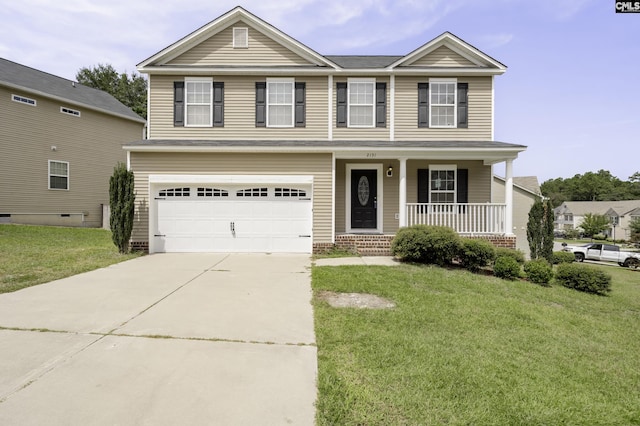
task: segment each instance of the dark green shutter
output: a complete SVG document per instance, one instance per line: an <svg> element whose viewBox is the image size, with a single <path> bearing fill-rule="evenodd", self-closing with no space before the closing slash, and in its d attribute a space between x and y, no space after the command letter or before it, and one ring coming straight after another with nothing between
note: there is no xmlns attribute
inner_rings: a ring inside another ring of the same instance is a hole
<svg viewBox="0 0 640 426"><path fill-rule="evenodd" d="M336 97L337 101L336 118L336 127L347 127L347 82L338 82L336 85Z"/></svg>
<svg viewBox="0 0 640 426"><path fill-rule="evenodd" d="M256 82L256 115L255 122L256 127L266 127L266 82Z"/></svg>
<svg viewBox="0 0 640 426"><path fill-rule="evenodd" d="M429 128L429 102L428 83L418 83L418 128Z"/></svg>
<svg viewBox="0 0 640 426"><path fill-rule="evenodd" d="M306 108L305 103L306 93L306 84L303 82L296 82L295 85L295 127L305 127L305 122Z"/></svg>
<svg viewBox="0 0 640 426"><path fill-rule="evenodd" d="M184 103L184 91L185 85L184 81L175 81L174 84L174 126L180 127L184 126L184 116L185 112Z"/></svg>
<svg viewBox="0 0 640 426"><path fill-rule="evenodd" d="M458 101L457 110L458 121L457 126L459 128L468 128L468 83L458 83L457 88L457 103Z"/></svg>
<svg viewBox="0 0 640 426"><path fill-rule="evenodd" d="M376 127L380 127L382 128L386 127L386 83L376 83Z"/></svg>
<svg viewBox="0 0 640 426"><path fill-rule="evenodd" d="M418 194L417 200L418 198L418 203L429 203L429 169L418 169L417 173L418 183Z"/></svg>
<svg viewBox="0 0 640 426"><path fill-rule="evenodd" d="M468 169L457 169L457 203L468 203Z"/></svg>
<svg viewBox="0 0 640 426"><path fill-rule="evenodd" d="M224 82L213 82L213 127L224 127Z"/></svg>

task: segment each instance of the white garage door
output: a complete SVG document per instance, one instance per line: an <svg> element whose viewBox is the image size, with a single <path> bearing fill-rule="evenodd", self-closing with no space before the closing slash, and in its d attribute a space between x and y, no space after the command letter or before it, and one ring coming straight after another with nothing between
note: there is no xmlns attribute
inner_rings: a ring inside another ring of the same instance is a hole
<svg viewBox="0 0 640 426"><path fill-rule="evenodd" d="M267 186L195 185L168 186L156 188L155 213L154 252L275 252L312 253L312 214L311 187L301 186L265 185Z"/></svg>

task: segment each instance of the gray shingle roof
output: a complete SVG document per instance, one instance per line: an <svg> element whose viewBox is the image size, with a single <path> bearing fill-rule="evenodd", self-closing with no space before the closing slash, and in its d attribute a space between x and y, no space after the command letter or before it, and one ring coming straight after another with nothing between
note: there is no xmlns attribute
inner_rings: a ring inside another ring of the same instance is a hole
<svg viewBox="0 0 640 426"><path fill-rule="evenodd" d="M347 69L384 68L401 59L403 56L337 56L324 56L328 59L343 68Z"/></svg>
<svg viewBox="0 0 640 426"><path fill-rule="evenodd" d="M637 208L640 208L640 200L622 200L618 201L565 201L560 206L555 209L560 214L571 213L578 216L583 216L588 213L604 215L611 209L619 215L624 215Z"/></svg>
<svg viewBox="0 0 640 426"><path fill-rule="evenodd" d="M0 58L0 84L11 88L45 96L65 100L72 104L87 107L143 123L145 120L108 93L41 71Z"/></svg>

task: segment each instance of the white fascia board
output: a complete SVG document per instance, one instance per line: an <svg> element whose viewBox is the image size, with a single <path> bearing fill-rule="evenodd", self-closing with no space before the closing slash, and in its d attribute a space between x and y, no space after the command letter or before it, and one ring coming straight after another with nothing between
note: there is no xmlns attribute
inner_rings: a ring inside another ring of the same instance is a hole
<svg viewBox="0 0 640 426"><path fill-rule="evenodd" d="M178 74L183 75L204 75L209 76L213 74L218 75L257 75L261 76L270 75L327 75L335 73L336 69L331 69L324 67L311 68L281 67L206 67L198 68L178 66L149 66L142 68L138 68L138 72L146 74L161 75L174 75Z"/></svg>
<svg viewBox="0 0 640 426"><path fill-rule="evenodd" d="M257 183L268 184L304 184L309 185L313 183L313 176L309 175L190 175L168 174L154 174L149 176L149 184L210 184L214 183L219 184L253 184Z"/></svg>

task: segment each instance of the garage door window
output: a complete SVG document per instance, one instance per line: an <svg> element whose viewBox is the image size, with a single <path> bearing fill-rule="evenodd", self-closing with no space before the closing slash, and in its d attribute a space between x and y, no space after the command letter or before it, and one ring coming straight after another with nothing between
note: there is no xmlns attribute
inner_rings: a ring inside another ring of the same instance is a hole
<svg viewBox="0 0 640 426"><path fill-rule="evenodd" d="M190 195L190 190L189 186L184 188L174 188L162 190L159 192L159 196L164 197L189 197Z"/></svg>
<svg viewBox="0 0 640 426"><path fill-rule="evenodd" d="M286 188L275 188L275 197L306 197L306 191L300 189Z"/></svg>
<svg viewBox="0 0 640 426"><path fill-rule="evenodd" d="M250 189L246 189L240 190L236 192L237 197L266 197L268 196L268 192L267 188L252 188Z"/></svg>
<svg viewBox="0 0 640 426"><path fill-rule="evenodd" d="M200 197L228 197L229 195L228 191L220 189L214 188L197 187L197 196Z"/></svg>

